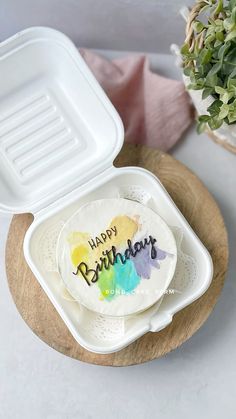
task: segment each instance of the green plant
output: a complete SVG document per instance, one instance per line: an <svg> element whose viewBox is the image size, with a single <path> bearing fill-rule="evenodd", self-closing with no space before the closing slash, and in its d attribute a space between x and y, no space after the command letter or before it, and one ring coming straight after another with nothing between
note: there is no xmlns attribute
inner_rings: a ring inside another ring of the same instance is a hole
<svg viewBox="0 0 236 419"><path fill-rule="evenodd" d="M218 129L223 123L232 124L236 122L236 0L197 0L189 16L186 31L186 39L184 44L181 49L183 64L184 74L189 77L190 81L187 89L202 90L202 100L211 95L213 101L207 110L208 114L198 116L198 133L203 132L208 127L212 130Z"/></svg>

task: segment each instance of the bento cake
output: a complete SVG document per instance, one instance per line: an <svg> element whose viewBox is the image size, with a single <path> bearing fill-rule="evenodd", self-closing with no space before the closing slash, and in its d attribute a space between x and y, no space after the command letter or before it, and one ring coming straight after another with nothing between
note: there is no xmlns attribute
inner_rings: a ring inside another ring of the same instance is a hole
<svg viewBox="0 0 236 419"><path fill-rule="evenodd" d="M90 310L106 315L115 316L124 316L141 312L154 304L161 298L171 281L175 272L177 253L175 239L170 229L158 214L144 205L125 199L102 199L90 202L79 209L66 223L59 237L57 251L58 267L66 287L75 299Z"/></svg>

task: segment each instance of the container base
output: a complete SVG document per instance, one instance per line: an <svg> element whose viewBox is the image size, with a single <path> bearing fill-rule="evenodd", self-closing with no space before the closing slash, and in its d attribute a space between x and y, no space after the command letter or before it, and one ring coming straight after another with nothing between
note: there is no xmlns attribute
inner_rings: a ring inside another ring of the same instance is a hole
<svg viewBox="0 0 236 419"><path fill-rule="evenodd" d="M148 333L137 341L117 353L104 355L92 353L81 347L74 339L28 267L24 259L22 246L25 233L32 222L32 215L20 215L13 218L7 244L6 263L9 286L17 308L28 325L40 338L55 349L69 356L86 362L103 365L122 366L141 363L162 356L180 345L192 335L205 321L211 312L218 298L223 285L228 260L227 237L222 217L216 203L201 182L185 167L171 157L161 152L145 147L137 147L126 144L117 160L119 166L130 165L139 165L154 172L160 179L182 212L211 253L214 265L214 278L208 291L197 301L175 315L171 324L159 333ZM205 211L200 210L204 207Z"/></svg>

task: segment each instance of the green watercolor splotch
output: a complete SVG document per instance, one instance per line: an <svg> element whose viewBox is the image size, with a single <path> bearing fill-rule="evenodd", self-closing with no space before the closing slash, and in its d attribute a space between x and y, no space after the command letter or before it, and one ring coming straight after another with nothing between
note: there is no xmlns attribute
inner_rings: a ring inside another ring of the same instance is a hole
<svg viewBox="0 0 236 419"><path fill-rule="evenodd" d="M103 269L99 276L97 284L101 292L101 298L104 298L108 301L112 301L117 295L122 293L127 294L131 293L138 285L140 283L141 277L137 274L134 263L128 259L124 265L119 259L114 266L110 266L108 270Z"/></svg>

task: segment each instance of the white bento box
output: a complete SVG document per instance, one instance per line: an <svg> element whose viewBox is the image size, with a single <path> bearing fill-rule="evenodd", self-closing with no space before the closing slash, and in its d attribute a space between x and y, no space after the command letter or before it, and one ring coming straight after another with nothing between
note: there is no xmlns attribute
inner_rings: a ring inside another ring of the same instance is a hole
<svg viewBox="0 0 236 419"><path fill-rule="evenodd" d="M213 269L210 255L179 211L158 179L148 171L135 167L115 168L112 163L122 147L124 136L123 125L116 111L95 79L73 44L66 36L52 29L35 27L21 32L0 44L0 210L12 213L32 212L34 220L25 237L24 252L27 262L39 282L78 343L88 350L98 353L110 353L122 349L148 331L156 332L167 326L172 320L174 314L201 296L211 283ZM59 275L54 265L57 238L62 226L81 205L94 199L111 198L118 196L134 199L148 206L158 213L174 231L178 244L178 261L174 287L178 288L177 292L168 293L154 306L144 312L130 318L104 318L82 307L65 292Z"/></svg>

